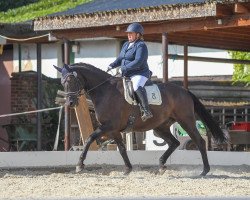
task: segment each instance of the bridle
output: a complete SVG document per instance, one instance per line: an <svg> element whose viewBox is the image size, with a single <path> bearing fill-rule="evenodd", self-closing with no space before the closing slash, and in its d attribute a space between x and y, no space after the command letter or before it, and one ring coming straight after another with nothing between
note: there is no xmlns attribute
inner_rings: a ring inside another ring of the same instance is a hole
<svg viewBox="0 0 250 200"><path fill-rule="evenodd" d="M81 84L79 80L74 72L71 72L67 73L63 78L62 76L61 83L64 84L65 84L66 80L67 82L68 77L72 77L71 76L76 80L77 90L73 92L65 92L65 96L67 97L71 97L73 96L77 97L81 95Z"/></svg>
<svg viewBox="0 0 250 200"><path fill-rule="evenodd" d="M77 97L81 95L82 93L81 85L82 87L82 85L80 81L77 77L77 76L76 72L71 72L67 73L61 80L61 83L64 84L67 80L67 78L71 76L76 80L76 84L78 89L76 91L72 92L65 92L65 96L68 97L73 96ZM85 94L90 95L88 94L97 88L110 80L118 75L118 73L116 74L115 75L110 77L104 81L97 85L86 91L85 90Z"/></svg>

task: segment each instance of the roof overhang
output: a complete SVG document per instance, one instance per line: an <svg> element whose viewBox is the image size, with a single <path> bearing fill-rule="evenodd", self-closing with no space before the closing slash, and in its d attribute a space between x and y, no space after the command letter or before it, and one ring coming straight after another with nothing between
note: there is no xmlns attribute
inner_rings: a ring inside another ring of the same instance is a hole
<svg viewBox="0 0 250 200"><path fill-rule="evenodd" d="M163 32L168 33L168 41L175 44L213 48L231 50L250 51L250 2L245 0L238 1L234 0L223 0L219 1L210 1L188 4L164 5L152 7L131 9L91 13L80 14L68 16L64 15L60 16L52 16L40 18L34 21L34 31L49 31L58 38L65 38L72 40L82 38L105 37L112 37L125 39L126 35L125 31L128 24L135 21L142 23L145 30L144 38L148 41L161 42Z"/></svg>
<svg viewBox="0 0 250 200"><path fill-rule="evenodd" d="M165 21L186 19L197 18L202 18L207 17L216 16L216 3L198 3L200 4L172 5L163 5L155 7L151 7L135 9L119 10L110 11L106 12L101 12L80 14L68 16L54 16L39 18L34 21L34 30L38 31L45 30L53 30L81 28L100 27L114 25L119 25L126 24L134 22L152 22Z"/></svg>

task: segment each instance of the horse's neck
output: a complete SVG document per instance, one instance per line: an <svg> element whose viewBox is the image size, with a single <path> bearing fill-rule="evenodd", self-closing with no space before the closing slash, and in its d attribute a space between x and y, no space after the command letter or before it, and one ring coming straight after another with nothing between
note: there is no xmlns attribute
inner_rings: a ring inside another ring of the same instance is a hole
<svg viewBox="0 0 250 200"><path fill-rule="evenodd" d="M96 87L107 80L109 77L108 75L103 73L102 75L101 73L97 71L96 73L95 70L91 69L83 68L76 68L76 71L80 73L84 78L87 82L88 83L87 86L88 86L87 90L91 90L91 89Z"/></svg>
<svg viewBox="0 0 250 200"><path fill-rule="evenodd" d="M90 90L98 90L98 88L102 86L104 83L108 81L109 77L104 77L106 78L95 76L89 76L91 77L87 77L88 87L87 89Z"/></svg>
<svg viewBox="0 0 250 200"><path fill-rule="evenodd" d="M113 79L114 77L109 76L106 80L102 80L96 87L89 92L88 93L95 106L99 104L105 104L105 102L110 102L105 100L106 99L112 99L114 92L118 88L117 85L119 81L120 80L114 79Z"/></svg>

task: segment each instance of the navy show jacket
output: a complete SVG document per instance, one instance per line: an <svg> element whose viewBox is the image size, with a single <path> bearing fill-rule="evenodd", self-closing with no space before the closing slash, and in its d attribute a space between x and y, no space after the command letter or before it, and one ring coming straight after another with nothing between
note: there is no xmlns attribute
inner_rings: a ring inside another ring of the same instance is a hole
<svg viewBox="0 0 250 200"><path fill-rule="evenodd" d="M149 69L147 61L148 57L148 50L146 44L141 40L136 40L128 49L128 47L130 43L128 41L124 43L121 50L119 55L116 60L112 63L109 65L113 68L117 68L115 67L121 66L122 74L123 76L130 77L134 75L141 75L150 78L151 74L151 73Z"/></svg>

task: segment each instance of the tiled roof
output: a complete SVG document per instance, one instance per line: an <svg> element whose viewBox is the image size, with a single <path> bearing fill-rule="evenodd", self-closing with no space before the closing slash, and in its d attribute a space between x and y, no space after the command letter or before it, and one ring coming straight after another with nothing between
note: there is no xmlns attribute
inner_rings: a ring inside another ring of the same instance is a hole
<svg viewBox="0 0 250 200"><path fill-rule="evenodd" d="M39 18L34 21L34 30L38 31L45 30L54 30L78 28L95 27L105 26L109 25L126 24L134 22L146 22L150 21L153 22L157 21L181 19L204 17L215 16L216 12L216 3L212 0L178 0L94 0L87 3L80 5L73 9L48 16Z"/></svg>
<svg viewBox="0 0 250 200"><path fill-rule="evenodd" d="M90 2L85 4L80 5L74 8L64 12L61 12L50 15L53 16L72 15L83 14L99 12L105 12L119 10L137 9L139 8L152 7L166 5L172 6L170 5L185 4L194 4L203 3L207 1L205 0L94 0Z"/></svg>

